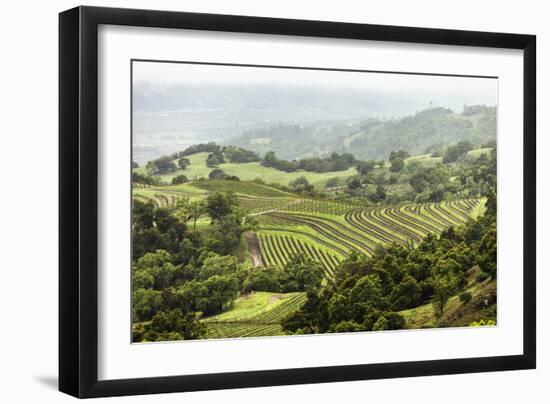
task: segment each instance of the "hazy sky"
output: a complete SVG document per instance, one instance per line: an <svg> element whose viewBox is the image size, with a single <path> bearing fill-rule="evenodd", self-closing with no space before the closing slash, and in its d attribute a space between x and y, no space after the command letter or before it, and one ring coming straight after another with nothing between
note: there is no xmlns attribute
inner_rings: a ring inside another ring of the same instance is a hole
<svg viewBox="0 0 550 404"><path fill-rule="evenodd" d="M197 65L177 63L133 62L134 83L147 82L160 88L176 84L190 84L194 85L211 84L252 85L257 84L292 85L337 88L347 88L362 89L380 93L426 96L437 98L441 103L447 96L456 103L457 98L470 105L478 104L497 105L497 79L491 78L481 78L375 73L308 70L230 66Z"/></svg>

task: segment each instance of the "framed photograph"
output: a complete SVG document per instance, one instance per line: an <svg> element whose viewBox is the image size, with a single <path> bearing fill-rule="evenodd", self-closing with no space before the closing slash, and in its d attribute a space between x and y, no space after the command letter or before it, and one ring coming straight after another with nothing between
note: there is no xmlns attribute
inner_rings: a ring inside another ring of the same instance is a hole
<svg viewBox="0 0 550 404"><path fill-rule="evenodd" d="M536 40L532 35L478 32L191 13L80 7L60 13L59 89L60 105L60 258L59 389L78 398L418 376L536 368L535 206Z"/></svg>

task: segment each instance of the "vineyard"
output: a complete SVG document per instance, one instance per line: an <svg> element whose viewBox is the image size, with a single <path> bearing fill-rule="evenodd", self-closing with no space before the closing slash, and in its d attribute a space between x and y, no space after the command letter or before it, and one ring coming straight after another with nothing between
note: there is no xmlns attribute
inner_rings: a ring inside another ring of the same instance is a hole
<svg viewBox="0 0 550 404"><path fill-rule="evenodd" d="M139 193L134 191L134 198L143 202L151 202L158 207L169 208L175 206L179 197L176 195L165 192L157 192L148 188L142 188Z"/></svg>
<svg viewBox="0 0 550 404"><path fill-rule="evenodd" d="M233 192L239 195L244 195L248 197L254 196L257 197L295 197L295 195L269 186L252 182L224 180L201 180L193 183L192 186L198 188L212 192L218 191Z"/></svg>
<svg viewBox="0 0 550 404"><path fill-rule="evenodd" d="M292 235L287 235L279 233L271 233L262 231L259 236L261 252L263 259L267 266L275 266L282 267L294 256L301 254L309 257L323 266L325 274L328 278L332 277L337 266L341 260L340 256L331 252L315 243L306 242Z"/></svg>
<svg viewBox="0 0 550 404"><path fill-rule="evenodd" d="M279 321L299 309L306 299L305 293L298 293L276 294L265 292L255 292L250 295L242 296L235 301L233 309L219 315L207 318L202 321L206 328L206 334L203 338L225 338L271 336L284 335Z"/></svg>
<svg viewBox="0 0 550 404"><path fill-rule="evenodd" d="M328 279L332 276L339 262L353 251L370 256L380 246L396 243L406 246L417 243L429 233L438 233L452 226L456 227L465 223L484 207L481 199L467 199L452 201L384 207L368 207L358 203L324 199L307 198L265 185L252 182L221 180L201 180L179 186L152 187L139 184L134 184L133 195L135 199L152 202L159 207L173 208L180 198L203 199L215 191L230 191L235 194L240 205L259 222L257 231L262 261L266 266L283 267L290 258L298 254L303 254L320 263ZM406 192L408 186L401 184L394 184L391 192Z"/></svg>
<svg viewBox="0 0 550 404"><path fill-rule="evenodd" d="M323 264L327 273L331 273L334 260L348 256L352 250L370 256L380 246L396 243L407 246L418 242L430 233L438 233L452 226L457 227L467 222L477 210L482 202L478 199L463 200L437 203L413 204L396 207L372 208L361 208L352 205L310 200L302 200L287 207L266 212L258 217L260 224L260 235L262 255L267 265L282 266L293 254L302 253Z"/></svg>

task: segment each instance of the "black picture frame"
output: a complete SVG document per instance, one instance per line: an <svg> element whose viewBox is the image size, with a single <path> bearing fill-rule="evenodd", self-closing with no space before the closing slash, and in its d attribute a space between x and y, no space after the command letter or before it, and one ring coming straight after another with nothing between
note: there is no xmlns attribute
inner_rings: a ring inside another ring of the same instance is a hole
<svg viewBox="0 0 550 404"><path fill-rule="evenodd" d="M536 77L536 36L527 35L314 21L176 12L88 7L78 7L59 14L59 296L59 390L79 398L300 384L495 371L535 368L536 364ZM98 151L98 28L99 24L168 28L350 39L517 49L523 50L524 70L524 87L523 91L524 115L523 138L524 143L523 236L523 354L507 356L289 369L98 381Z"/></svg>

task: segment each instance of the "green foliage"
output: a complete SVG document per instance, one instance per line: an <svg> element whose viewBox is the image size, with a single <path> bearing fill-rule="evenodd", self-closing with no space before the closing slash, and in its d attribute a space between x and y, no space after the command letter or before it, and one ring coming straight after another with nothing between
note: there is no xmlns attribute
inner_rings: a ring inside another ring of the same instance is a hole
<svg viewBox="0 0 550 404"><path fill-rule="evenodd" d="M187 156L194 154L203 152L214 153L218 154L221 150L220 146L216 144L211 142L212 143L199 144L193 145L187 148L183 151L171 155L172 160L178 159Z"/></svg>
<svg viewBox="0 0 550 404"><path fill-rule="evenodd" d="M497 235L496 222L490 226L489 231L486 232L481 240L479 248L479 252L481 256L479 264L480 267L485 273L494 278L496 278L497 272Z"/></svg>
<svg viewBox="0 0 550 404"><path fill-rule="evenodd" d="M203 259L202 264L198 271L196 279L201 280L206 280L210 278L215 275L233 274L237 273L239 269L239 265L236 257L232 256L221 256L217 254L213 253L208 253L207 257Z"/></svg>
<svg viewBox="0 0 550 404"><path fill-rule="evenodd" d="M389 328L389 323L387 319L382 315L383 316L380 316L374 324L372 328L372 331L379 331L388 330Z"/></svg>
<svg viewBox="0 0 550 404"><path fill-rule="evenodd" d="M145 203L138 200L134 200L133 205L133 230L132 234L133 242L133 259L136 260L145 254L151 252L158 250L165 250L169 252L176 253L180 252L180 244L184 238L186 227L176 217L171 214L169 209L165 208L156 208L151 202Z"/></svg>
<svg viewBox="0 0 550 404"><path fill-rule="evenodd" d="M188 178L184 175L180 175L173 177L171 183L173 184L171 185L176 185L185 183L189 182Z"/></svg>
<svg viewBox="0 0 550 404"><path fill-rule="evenodd" d="M471 293L466 291L467 292L464 292L460 293L459 298L460 302L463 303L467 303L472 300L472 295Z"/></svg>
<svg viewBox="0 0 550 404"><path fill-rule="evenodd" d="M247 163L260 161L260 158L258 154L252 151L246 150L238 147L232 146L226 146L223 150L225 157L228 158L231 163Z"/></svg>
<svg viewBox="0 0 550 404"><path fill-rule="evenodd" d="M348 153L339 154L334 152L328 157L323 158L317 157L290 161L277 158L274 151L269 151L261 162L262 166L275 168L282 171L289 172L294 172L298 170L301 170L320 173L344 171L353 166L356 162L355 158L352 154Z"/></svg>
<svg viewBox="0 0 550 404"><path fill-rule="evenodd" d="M383 186L381 185L377 185L375 192L371 193L368 195L368 199L372 202L377 203L385 200L387 196Z"/></svg>
<svg viewBox="0 0 550 404"><path fill-rule="evenodd" d="M132 300L133 316L133 322L147 321L151 319L153 315L161 309L163 304L162 293L159 291L151 289L138 289L133 292Z"/></svg>
<svg viewBox="0 0 550 404"><path fill-rule="evenodd" d="M405 165L404 159L397 157L391 160L391 164L390 171L393 172L398 172L402 170Z"/></svg>
<svg viewBox="0 0 550 404"><path fill-rule="evenodd" d="M160 175L176 171L177 167L173 162L171 156L163 156L147 163L146 167L148 175Z"/></svg>
<svg viewBox="0 0 550 404"><path fill-rule="evenodd" d="M175 309L167 312L161 311L153 316L151 322L144 324L138 324L133 327L133 342L152 341L166 341L195 339L204 334L205 330L204 325L197 321L193 313L185 313L178 309Z"/></svg>
<svg viewBox="0 0 550 404"><path fill-rule="evenodd" d="M377 164L375 161L371 160L369 161L361 161L356 164L356 169L361 176L366 176L374 170Z"/></svg>
<svg viewBox="0 0 550 404"><path fill-rule="evenodd" d="M226 275L214 275L201 284L201 294L197 302L197 309L201 311L206 315L211 315L219 313L230 306L237 297L239 289L239 283L237 277Z"/></svg>
<svg viewBox="0 0 550 404"><path fill-rule="evenodd" d="M310 291L318 289L321 285L324 275L323 268L316 262L304 255L296 255L290 259L281 269L270 267L260 269L250 270L243 282L243 288L244 292L257 291L284 292L282 293Z"/></svg>
<svg viewBox="0 0 550 404"><path fill-rule="evenodd" d="M492 326L496 326L496 322L495 320L487 319L489 320L480 319L482 320L472 322L468 325L471 327L477 327Z"/></svg>
<svg viewBox="0 0 550 404"><path fill-rule="evenodd" d="M242 287L242 282L246 275L236 257L227 255L239 242L242 228L243 217L239 210L237 200L232 193L216 192L206 202L182 199L173 209L159 208L152 204L133 201L133 287L132 306L134 327L133 331L134 341L155 341L200 338L205 332L198 319L198 313L213 315L230 308ZM187 230L184 222L193 218L195 227L196 221L204 211L212 218L212 229L207 236Z"/></svg>
<svg viewBox="0 0 550 404"><path fill-rule="evenodd" d="M162 181L160 179L153 177L133 172L132 175L132 183L135 184L158 185L162 185Z"/></svg>
<svg viewBox="0 0 550 404"><path fill-rule="evenodd" d="M442 162L445 164L457 161L460 158L466 155L466 153L474 148L473 144L470 142L464 141L460 142L454 146L450 146L447 150L443 156Z"/></svg>
<svg viewBox="0 0 550 404"><path fill-rule="evenodd" d="M232 213L233 208L237 203L237 199L233 193L216 192L208 196L206 203L205 210L210 216L213 222L219 222L226 216Z"/></svg>
<svg viewBox="0 0 550 404"><path fill-rule="evenodd" d="M181 170L185 170L190 164L190 160L186 158L182 157L178 159L178 166Z"/></svg>
<svg viewBox="0 0 550 404"><path fill-rule="evenodd" d="M454 295L458 287L459 282L459 278L455 274L446 272L448 273L439 273L431 277L431 284L433 288L434 292L434 306L436 310L438 316L442 316L445 305L450 297Z"/></svg>
<svg viewBox="0 0 550 404"><path fill-rule="evenodd" d="M283 292L308 291L316 289L320 286L324 277L323 273L323 269L320 264L314 261L310 258L301 254L293 257L289 260L285 266L282 274L281 287Z"/></svg>
<svg viewBox="0 0 550 404"><path fill-rule="evenodd" d="M223 170L221 169L213 169L209 174L209 179L217 180L221 180L225 179L226 176Z"/></svg>
<svg viewBox="0 0 550 404"><path fill-rule="evenodd" d="M330 331L335 333L350 332L362 331L363 327L359 324L352 320L348 321L342 321L337 324L333 327L332 327Z"/></svg>
<svg viewBox="0 0 550 404"><path fill-rule="evenodd" d="M418 281L411 275L407 273L403 278L393 289L390 299L391 299L392 305L397 310L402 310L413 307L419 303L422 293L422 289Z"/></svg>
<svg viewBox="0 0 550 404"><path fill-rule="evenodd" d="M341 183L340 179L337 177L333 177L335 178L331 178L325 183L325 187L327 188L331 188L339 186Z"/></svg>
<svg viewBox="0 0 550 404"><path fill-rule="evenodd" d="M293 192L300 193L310 193L312 192L314 188L304 176L302 176L290 182L289 185Z"/></svg>
<svg viewBox="0 0 550 404"><path fill-rule="evenodd" d="M280 280L280 271L274 267L269 267L265 268L258 268L251 270L243 282L243 290L245 293L249 293L253 291L266 291L279 292L282 290Z"/></svg>
<svg viewBox="0 0 550 404"><path fill-rule="evenodd" d="M480 283L485 281L486 280L490 278L490 275L488 273L481 271L476 277L476 282Z"/></svg>
<svg viewBox="0 0 550 404"><path fill-rule="evenodd" d="M361 186L361 182L359 178L357 177L351 177L347 182L347 186L349 190L355 190L360 188Z"/></svg>

